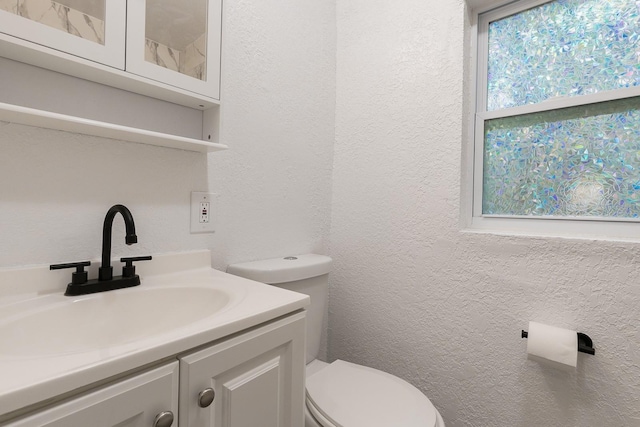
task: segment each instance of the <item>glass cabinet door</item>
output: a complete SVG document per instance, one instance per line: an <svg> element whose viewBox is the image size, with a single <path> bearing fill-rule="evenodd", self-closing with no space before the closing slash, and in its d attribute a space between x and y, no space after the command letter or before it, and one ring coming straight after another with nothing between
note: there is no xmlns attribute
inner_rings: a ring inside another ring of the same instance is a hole
<svg viewBox="0 0 640 427"><path fill-rule="evenodd" d="M0 0L0 32L77 56L124 70L125 54L126 0Z"/></svg>
<svg viewBox="0 0 640 427"><path fill-rule="evenodd" d="M219 95L220 46L221 34L221 0L140 0L128 2L127 37L127 71L181 88L217 99Z"/></svg>

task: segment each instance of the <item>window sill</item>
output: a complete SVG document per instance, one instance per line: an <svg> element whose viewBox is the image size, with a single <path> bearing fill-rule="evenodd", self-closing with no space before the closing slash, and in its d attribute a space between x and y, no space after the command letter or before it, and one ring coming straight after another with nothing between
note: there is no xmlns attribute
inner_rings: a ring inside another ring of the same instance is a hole
<svg viewBox="0 0 640 427"><path fill-rule="evenodd" d="M468 226L460 231L467 233L537 238L585 240L596 240L620 242L640 242L640 223L627 221L621 222L585 220L564 220L524 218L498 218L474 217Z"/></svg>

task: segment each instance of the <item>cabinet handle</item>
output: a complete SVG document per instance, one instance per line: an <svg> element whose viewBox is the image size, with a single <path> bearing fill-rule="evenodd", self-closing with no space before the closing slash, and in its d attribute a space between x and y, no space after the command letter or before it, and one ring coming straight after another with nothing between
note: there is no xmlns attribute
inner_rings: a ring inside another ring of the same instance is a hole
<svg viewBox="0 0 640 427"><path fill-rule="evenodd" d="M170 411L166 411L159 413L156 417L153 424L153 427L169 427L173 424L174 418L174 414Z"/></svg>
<svg viewBox="0 0 640 427"><path fill-rule="evenodd" d="M205 408L211 405L211 404L214 400L215 396L215 391L211 388L207 388L199 393L198 398L198 404L201 408Z"/></svg>
<svg viewBox="0 0 640 427"><path fill-rule="evenodd" d="M91 265L91 261L84 261L82 262L68 263L62 264L58 264L50 265L50 270L54 270L70 268L76 268L76 272L72 272L72 285L81 285L86 283L88 279L88 273L83 269Z"/></svg>

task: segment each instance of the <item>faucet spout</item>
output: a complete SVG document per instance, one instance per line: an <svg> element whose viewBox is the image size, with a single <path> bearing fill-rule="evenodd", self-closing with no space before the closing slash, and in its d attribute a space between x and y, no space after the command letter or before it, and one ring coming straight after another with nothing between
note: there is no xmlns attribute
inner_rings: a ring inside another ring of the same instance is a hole
<svg viewBox="0 0 640 427"><path fill-rule="evenodd" d="M125 222L126 234L125 239L125 243L129 245L137 243L137 237L133 217L128 208L123 205L113 205L108 211L105 217L103 228L102 257L102 263L99 269L99 281L113 280L113 268L110 263L111 255L112 229L114 219L117 213L121 214Z"/></svg>

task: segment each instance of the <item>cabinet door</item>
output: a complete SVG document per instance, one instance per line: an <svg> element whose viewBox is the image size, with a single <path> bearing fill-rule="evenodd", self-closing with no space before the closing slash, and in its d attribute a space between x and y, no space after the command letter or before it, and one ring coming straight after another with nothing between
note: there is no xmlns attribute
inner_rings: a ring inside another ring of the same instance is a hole
<svg viewBox="0 0 640 427"><path fill-rule="evenodd" d="M0 0L0 32L61 51L120 69L124 69L125 56L126 0Z"/></svg>
<svg viewBox="0 0 640 427"><path fill-rule="evenodd" d="M128 2L127 13L127 52L126 69L130 72L219 100L221 24L221 0L191 0L187 2L183 0L137 0Z"/></svg>
<svg viewBox="0 0 640 427"><path fill-rule="evenodd" d="M176 361L99 390L42 411L14 423L10 423L7 427L137 427L152 427L157 416L163 412L170 411L174 414L175 420L171 426L177 426L178 395L178 362Z"/></svg>
<svg viewBox="0 0 640 427"><path fill-rule="evenodd" d="M180 359L180 427L299 427L304 425L305 320L302 312L219 344L191 354ZM208 406L200 404L200 396L211 396L213 390L213 402Z"/></svg>

